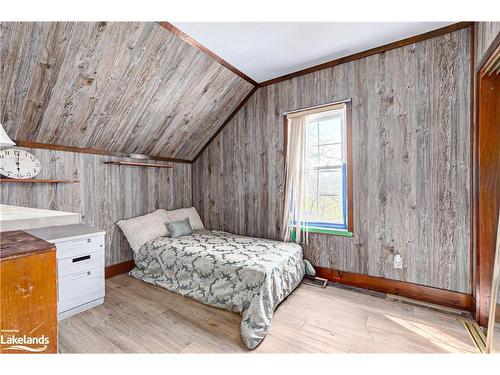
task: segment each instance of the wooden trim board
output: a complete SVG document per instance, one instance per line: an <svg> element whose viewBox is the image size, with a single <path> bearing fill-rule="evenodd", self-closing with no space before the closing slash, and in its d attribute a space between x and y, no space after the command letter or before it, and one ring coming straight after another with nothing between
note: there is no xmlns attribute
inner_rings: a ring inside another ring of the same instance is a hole
<svg viewBox="0 0 500 375"><path fill-rule="evenodd" d="M352 133L353 135L352 124L352 103L350 99L345 105L346 107L346 126L347 138L346 142L347 168L347 208L347 229L349 233L354 233L354 221L353 217L354 215L353 178L353 140Z"/></svg>
<svg viewBox="0 0 500 375"><path fill-rule="evenodd" d="M177 36L185 42L198 49L202 52L206 54L229 70L251 84L255 86L259 85L256 81L251 78L210 50L194 39L170 23L168 22L158 22L159 25L171 32Z"/></svg>
<svg viewBox="0 0 500 375"><path fill-rule="evenodd" d="M126 273L133 269L135 266L134 260L129 260L127 261L115 264L108 266L105 267L105 277L106 279L120 274Z"/></svg>
<svg viewBox="0 0 500 375"><path fill-rule="evenodd" d="M450 25L428 32L407 38L357 53L336 59L317 65L265 81L258 83L261 87L270 85L304 75L345 63L367 57L394 49L443 35L452 32L471 26L474 22L461 22Z"/></svg>
<svg viewBox="0 0 500 375"><path fill-rule="evenodd" d="M497 36L485 55L476 71L475 133L476 137L475 148L475 184L476 195L474 201L476 253L476 288L475 292L476 318L479 325L486 326L488 321L493 263L495 252L496 231L498 218L498 211L500 207L500 182L499 178L500 156L498 152L500 141L497 135L498 131L496 119L498 115L498 103L500 99L500 78L497 74L491 76L483 74L488 64L496 55L500 49L500 36Z"/></svg>
<svg viewBox="0 0 500 375"><path fill-rule="evenodd" d="M469 164L470 172L469 176L470 180L469 185L469 209L470 221L469 225L470 231L469 254L470 258L469 273L469 287L471 292L475 297L475 280L476 274L474 258L475 251L476 221L476 191L475 186L477 186L475 179L477 167L476 164L476 142L477 138L475 116L476 87L475 76L475 51L476 47L475 36L475 24L473 23L470 27L470 39L471 47L470 51L471 55L470 60L470 87L469 108L470 114L469 125L470 129L469 148ZM475 310L475 304L476 302L474 297L473 301Z"/></svg>
<svg viewBox="0 0 500 375"><path fill-rule="evenodd" d="M353 162L353 154L352 123L352 105L351 98L343 100L330 104L322 105L317 107L327 107L331 105L341 104L345 104L346 120L346 127L347 135L346 144L347 148L346 152L347 158L346 162L347 166L347 232L354 233L353 206L354 206L353 199L353 172L352 168ZM284 167L286 171L286 164L288 144L288 114L301 112L301 110L297 110L283 114L284 153ZM306 111L307 109L302 110Z"/></svg>
<svg viewBox="0 0 500 375"><path fill-rule="evenodd" d="M487 64L487 63L497 51L497 50L500 46L500 33L499 33L492 42L483 56L476 66L476 74L480 72Z"/></svg>
<svg viewBox="0 0 500 375"><path fill-rule="evenodd" d="M184 41L208 55L231 71L256 87L261 87L273 84L334 66L373 55L418 42L439 36L468 27L473 25L473 22L459 22L440 28L387 44L336 59L278 77L264 81L259 83L254 80L238 69L176 27L168 22L157 22L163 27L176 35Z"/></svg>
<svg viewBox="0 0 500 375"><path fill-rule="evenodd" d="M354 273L319 267L315 267L318 276L340 284L348 285L384 293L411 298L413 299L463 310L469 311L473 311L473 300L472 295L458 292L435 288L406 282L361 274Z"/></svg>

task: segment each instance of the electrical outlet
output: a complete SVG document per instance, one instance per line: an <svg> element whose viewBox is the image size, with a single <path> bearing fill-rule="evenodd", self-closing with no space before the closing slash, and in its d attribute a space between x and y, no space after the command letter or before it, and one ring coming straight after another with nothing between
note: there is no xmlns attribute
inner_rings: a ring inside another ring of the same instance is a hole
<svg viewBox="0 0 500 375"><path fill-rule="evenodd" d="M394 255L394 268L397 269L401 269L403 268L403 264L401 255L398 253Z"/></svg>

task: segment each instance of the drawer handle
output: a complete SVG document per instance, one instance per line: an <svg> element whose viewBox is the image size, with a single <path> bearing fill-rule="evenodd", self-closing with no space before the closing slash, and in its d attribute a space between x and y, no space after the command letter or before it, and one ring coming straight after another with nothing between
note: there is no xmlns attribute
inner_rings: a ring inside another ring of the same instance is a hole
<svg viewBox="0 0 500 375"><path fill-rule="evenodd" d="M84 277L89 276L91 275L91 271L87 271L85 272L81 272L83 273L76 274L71 277L72 280Z"/></svg>
<svg viewBox="0 0 500 375"><path fill-rule="evenodd" d="M91 257L91 255L85 255L87 256L76 257L78 258L73 258L72 261L74 263L90 259Z"/></svg>

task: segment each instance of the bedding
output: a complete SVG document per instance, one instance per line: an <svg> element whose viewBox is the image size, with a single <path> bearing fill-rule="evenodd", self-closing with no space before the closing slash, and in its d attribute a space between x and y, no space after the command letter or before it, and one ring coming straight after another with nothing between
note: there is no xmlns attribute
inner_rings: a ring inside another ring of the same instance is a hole
<svg viewBox="0 0 500 375"><path fill-rule="evenodd" d="M125 235L130 246L135 253L146 243L156 238L163 236L168 236L169 234L167 226L169 219L165 210L161 209L158 209L151 213L129 219L117 221L117 224Z"/></svg>
<svg viewBox="0 0 500 375"><path fill-rule="evenodd" d="M242 317L240 328L241 339L250 350L257 347L269 331L274 310L299 284L304 276L305 267L301 248L298 244L241 236L219 231L198 230L189 235L176 238L160 237L145 244L134 254L136 267L130 272L131 276L192 298L209 305L239 313Z"/></svg>
<svg viewBox="0 0 500 375"><path fill-rule="evenodd" d="M166 211L168 216L168 221L179 221L188 218L191 226L193 230L197 230L204 229L203 223L195 207L188 208L184 208L168 211Z"/></svg>
<svg viewBox="0 0 500 375"><path fill-rule="evenodd" d="M185 218L184 220L176 221L169 222L167 225L170 233L171 238L175 238L191 234L192 232L192 228L190 224L189 218Z"/></svg>

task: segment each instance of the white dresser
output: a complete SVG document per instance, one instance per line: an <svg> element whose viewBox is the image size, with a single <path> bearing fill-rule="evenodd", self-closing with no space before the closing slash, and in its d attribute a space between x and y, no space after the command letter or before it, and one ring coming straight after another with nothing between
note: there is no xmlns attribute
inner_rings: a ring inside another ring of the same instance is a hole
<svg viewBox="0 0 500 375"><path fill-rule="evenodd" d="M27 230L26 232L52 243L56 245L57 252L58 290L58 320L63 319L92 307L103 303L105 292L104 272L105 260L104 256L105 232L83 224L73 224Z"/></svg>

